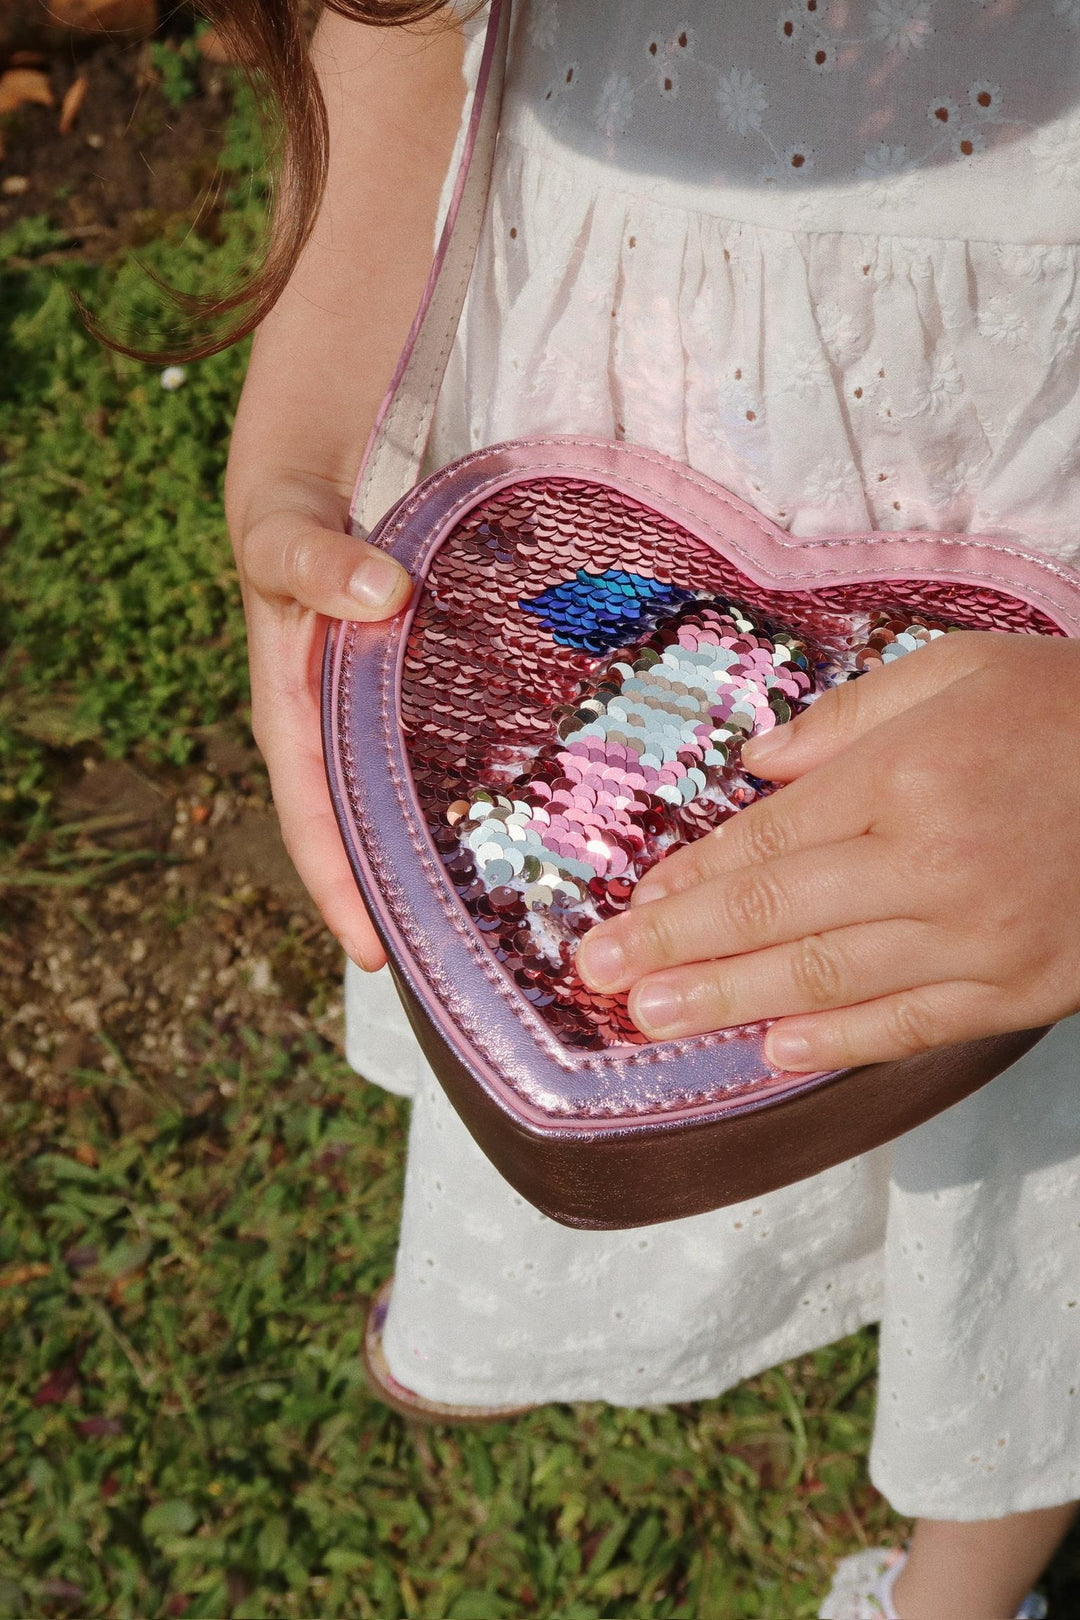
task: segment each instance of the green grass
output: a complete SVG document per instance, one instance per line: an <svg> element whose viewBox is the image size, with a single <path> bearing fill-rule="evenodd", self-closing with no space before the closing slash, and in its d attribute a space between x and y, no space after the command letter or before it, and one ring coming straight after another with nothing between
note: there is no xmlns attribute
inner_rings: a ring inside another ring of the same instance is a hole
<svg viewBox="0 0 1080 1620"><path fill-rule="evenodd" d="M742 1386L725 1399L661 1412L552 1407L490 1431L412 1431L367 1395L358 1360L365 1297L392 1268L406 1105L352 1079L313 1038L273 1051L253 1034L225 1048L213 1033L184 1107L143 1095L145 1122L120 1128L114 1115L117 1080L82 1072L76 1110L7 1109L0 1272L0 1325L5 1387L0 1408L0 1614L15 1616L70 1612L60 1585L86 1615L463 1617L695 1616L790 1620L815 1613L829 1559L887 1516L861 1479L872 1409L873 1340L866 1334Z"/></svg>
<svg viewBox="0 0 1080 1620"><path fill-rule="evenodd" d="M150 45L150 60L159 77L162 97L170 107L178 107L198 94L200 55L196 34L180 40L153 40Z"/></svg>
<svg viewBox="0 0 1080 1620"><path fill-rule="evenodd" d="M185 762L198 729L243 707L248 693L242 615L221 508L221 488L231 420L246 358L246 345L187 366L183 385L173 393L161 387L161 372L108 351L86 333L70 295L80 293L109 331L174 337L177 329L147 272L183 289L227 285L257 249L264 216L258 187L248 187L224 213L211 239L178 220L138 252L101 267L36 262L63 241L46 218L23 221L0 239L0 538L0 817L10 837L47 811L49 749L93 740L108 754ZM230 170L243 175L257 149L249 105L230 126L227 152Z"/></svg>

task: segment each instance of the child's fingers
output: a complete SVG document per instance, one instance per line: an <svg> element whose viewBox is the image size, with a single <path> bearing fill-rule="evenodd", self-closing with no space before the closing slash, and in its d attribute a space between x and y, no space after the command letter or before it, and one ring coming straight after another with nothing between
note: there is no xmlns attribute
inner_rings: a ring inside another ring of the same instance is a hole
<svg viewBox="0 0 1080 1620"><path fill-rule="evenodd" d="M957 981L928 985L842 1009L782 1019L769 1030L765 1040L766 1055L778 1068L805 1073L825 1072L910 1057L929 1050L1027 1027L1040 1019L1023 1014L1013 1016L999 986L969 981Z"/></svg>
<svg viewBox="0 0 1080 1620"><path fill-rule="evenodd" d="M407 604L413 586L408 574L392 558L363 540L324 527L301 511L278 511L253 526L245 535L239 554L245 583L270 601L294 601L330 618L373 621L390 617Z"/></svg>
<svg viewBox="0 0 1080 1620"><path fill-rule="evenodd" d="M872 828L876 793L872 771L848 768L848 761L839 761L829 772L801 778L732 817L714 831L670 855L644 875L633 893L633 909L746 868L757 868L784 857L857 838Z"/></svg>
<svg viewBox="0 0 1080 1620"><path fill-rule="evenodd" d="M826 692L793 721L752 738L742 749L743 762L752 773L770 780L788 782L836 757L867 732L905 710L932 697L951 684L981 666L986 650L986 633L954 633Z"/></svg>
<svg viewBox="0 0 1080 1620"><path fill-rule="evenodd" d="M708 963L722 958L721 971L735 958L773 946L801 941L847 926L910 915L907 878L890 862L879 839L871 835L803 852L755 867L745 867L719 880L632 909L595 927L581 942L575 963L587 986L608 994L625 990L647 975L686 963Z"/></svg>
<svg viewBox="0 0 1080 1620"><path fill-rule="evenodd" d="M910 742L895 740L896 727L904 725L904 713L968 679L987 657L987 643L1002 638L980 633L957 633L826 694L796 719L745 744L742 757L748 769L785 784L781 790L753 804L709 834L666 858L644 876L632 895L635 907L750 866L765 864L785 855L855 836L872 828L895 800L903 784L893 781L894 766L903 772Z"/></svg>
<svg viewBox="0 0 1080 1620"><path fill-rule="evenodd" d="M253 731L268 770L284 843L299 875L331 931L354 962L372 971L386 960L356 886L344 849L329 795L322 755L317 672L324 624L310 615L307 624L278 625L278 614L264 602L254 602L249 613Z"/></svg>
<svg viewBox="0 0 1080 1620"><path fill-rule="evenodd" d="M357 890L329 798L321 755L296 757L292 739L285 733L262 747L273 785L274 799L285 845L300 877L330 929L349 957L361 967L371 972L384 964L385 954ZM287 769L278 769L273 762L280 755L292 761Z"/></svg>
<svg viewBox="0 0 1080 1620"><path fill-rule="evenodd" d="M632 987L628 1007L635 1025L652 1040L677 1039L772 1018L841 1008L911 989L914 973L919 984L951 981L956 967L956 942L926 924L899 917L885 922L835 929L794 942L734 958L691 964L648 976Z"/></svg>

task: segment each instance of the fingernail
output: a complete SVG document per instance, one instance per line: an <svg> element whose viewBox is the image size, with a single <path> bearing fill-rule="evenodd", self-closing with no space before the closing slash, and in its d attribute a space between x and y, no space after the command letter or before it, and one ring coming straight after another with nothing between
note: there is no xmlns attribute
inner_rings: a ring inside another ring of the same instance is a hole
<svg viewBox="0 0 1080 1620"><path fill-rule="evenodd" d="M586 936L578 952L577 965L581 977L591 988L602 990L618 983L622 977L625 969L625 953L618 941L603 934L594 932Z"/></svg>
<svg viewBox="0 0 1080 1620"><path fill-rule="evenodd" d="M385 609L400 592L404 572L398 564L389 557L376 552L367 557L354 572L349 583L349 594L359 603L369 610Z"/></svg>
<svg viewBox="0 0 1080 1620"><path fill-rule="evenodd" d="M339 938L339 944L349 959L358 967L366 971L365 965L359 948L350 940L343 938Z"/></svg>
<svg viewBox="0 0 1080 1620"><path fill-rule="evenodd" d="M786 726L781 725L756 735L744 745L743 756L753 769L754 762L763 763L778 755L787 744Z"/></svg>
<svg viewBox="0 0 1080 1620"><path fill-rule="evenodd" d="M660 981L653 983L647 982L634 992L632 1015L639 1027L652 1036L661 1036L667 1031L677 1029L682 1008L682 997L672 985Z"/></svg>
<svg viewBox="0 0 1080 1620"><path fill-rule="evenodd" d="M811 1047L809 1041L803 1035L781 1029L773 1029L768 1032L765 1039L765 1052L767 1060L777 1068L798 1071L817 1067L810 1060Z"/></svg>

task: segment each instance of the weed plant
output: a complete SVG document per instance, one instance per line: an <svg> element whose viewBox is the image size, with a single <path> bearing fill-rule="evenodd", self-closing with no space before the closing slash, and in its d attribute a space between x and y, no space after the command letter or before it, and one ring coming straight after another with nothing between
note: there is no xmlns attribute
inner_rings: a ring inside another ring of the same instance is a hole
<svg viewBox="0 0 1080 1620"><path fill-rule="evenodd" d="M111 333L176 335L150 275L181 288L228 285L257 250L265 220L260 188L241 181L259 148L250 101L243 99L231 122L224 163L234 178L233 200L206 235L181 221L105 267L49 262L66 243L45 217L26 219L0 236L0 535L0 816L9 840L38 829L49 807L49 751L91 741L112 757L128 754L180 764L190 757L198 729L243 708L248 697L242 614L221 507L221 487L232 416L246 358L246 345L187 366L175 391L162 386L163 373L103 348L86 332L70 294L77 291Z"/></svg>
<svg viewBox="0 0 1080 1620"><path fill-rule="evenodd" d="M410 1428L367 1394L360 1364L364 1299L392 1269L406 1104L348 1076L337 1057L309 1038L282 1052L249 1033L229 1043L210 1030L195 1106L183 1112L124 1076L126 1111L136 1106L144 1121L117 1132L99 1102L116 1096L116 1079L82 1073L83 1104L74 1118L45 1120L39 1108L8 1109L1 1192L0 1307L3 1362L0 1549L0 1615L82 1614L128 1620L147 1616L468 1620L693 1616L705 1620L798 1620L814 1615L831 1558L883 1530L889 1514L862 1477L873 1395L874 1341L865 1334L743 1385L722 1400L648 1411L556 1406L483 1431Z"/></svg>

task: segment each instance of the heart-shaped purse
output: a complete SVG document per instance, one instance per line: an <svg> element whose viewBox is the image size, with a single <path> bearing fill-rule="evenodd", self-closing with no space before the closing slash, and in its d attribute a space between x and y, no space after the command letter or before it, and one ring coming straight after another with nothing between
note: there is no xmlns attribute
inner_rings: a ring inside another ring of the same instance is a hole
<svg viewBox="0 0 1080 1620"><path fill-rule="evenodd" d="M1028 1031L837 1074L784 1075L765 1060L761 1025L686 1040L647 1044L628 1020L623 999L590 994L574 972L574 946L587 927L627 905L636 880L655 862L768 791L739 767L740 741L788 718L829 687L958 627L1080 635L1080 576L1053 561L983 537L893 533L798 540L695 471L637 446L567 436L520 440L477 451L414 483L479 236L497 127L510 7L494 0L465 149L432 277L364 459L350 526L392 554L418 581L409 611L389 623L332 625L324 665L324 742L330 788L352 869L384 943L401 997L429 1061L470 1131L504 1176L539 1209L570 1226L627 1227L702 1212L803 1178L906 1131L976 1089L1017 1059L1044 1032Z"/></svg>

